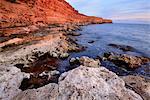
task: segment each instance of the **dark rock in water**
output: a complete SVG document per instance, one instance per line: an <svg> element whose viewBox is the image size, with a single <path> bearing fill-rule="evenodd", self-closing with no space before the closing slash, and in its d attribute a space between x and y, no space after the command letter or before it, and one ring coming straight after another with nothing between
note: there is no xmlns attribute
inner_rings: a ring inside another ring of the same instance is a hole
<svg viewBox="0 0 150 100"><path fill-rule="evenodd" d="M68 51L69 52L78 52L83 51L87 48L79 44L71 38L67 38L68 44L69 44Z"/></svg>
<svg viewBox="0 0 150 100"><path fill-rule="evenodd" d="M87 43L94 43L96 41L92 40Z"/></svg>
<svg viewBox="0 0 150 100"><path fill-rule="evenodd" d="M69 35L76 36L80 36L81 34L76 32L72 32L70 33L69 34Z"/></svg>
<svg viewBox="0 0 150 100"><path fill-rule="evenodd" d="M75 52L85 51L87 47L79 45L77 49L76 48Z"/></svg>
<svg viewBox="0 0 150 100"><path fill-rule="evenodd" d="M148 64L145 64L135 70L135 73L137 73L141 75L149 78L150 80L150 63L146 63Z"/></svg>
<svg viewBox="0 0 150 100"><path fill-rule="evenodd" d="M127 70L127 69L120 67L117 66L111 62L107 61L101 61L101 65L113 72L120 76L123 76L130 75L130 71Z"/></svg>
<svg viewBox="0 0 150 100"><path fill-rule="evenodd" d="M125 52L130 51L136 51L136 49L130 46L124 45L113 44L109 44L107 45L121 50Z"/></svg>
<svg viewBox="0 0 150 100"><path fill-rule="evenodd" d="M69 52L78 52L85 51L87 47L81 45L75 44L73 44L69 46L68 51Z"/></svg>
<svg viewBox="0 0 150 100"><path fill-rule="evenodd" d="M119 67L121 67L129 69L133 69L137 68L146 63L150 62L150 58L143 57L133 56L125 54L121 54L109 53L105 53L104 55L105 59L106 59L111 62L112 62Z"/></svg>

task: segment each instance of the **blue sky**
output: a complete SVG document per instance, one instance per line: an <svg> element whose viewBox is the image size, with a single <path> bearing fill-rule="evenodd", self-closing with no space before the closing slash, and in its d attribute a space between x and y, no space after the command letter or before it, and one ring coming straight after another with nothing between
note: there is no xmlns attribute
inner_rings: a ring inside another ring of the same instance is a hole
<svg viewBox="0 0 150 100"><path fill-rule="evenodd" d="M87 15L103 17L104 18L109 18L113 20L114 21L118 22L141 23L150 23L150 0L65 0L68 1L75 9L79 10L80 13L83 13Z"/></svg>

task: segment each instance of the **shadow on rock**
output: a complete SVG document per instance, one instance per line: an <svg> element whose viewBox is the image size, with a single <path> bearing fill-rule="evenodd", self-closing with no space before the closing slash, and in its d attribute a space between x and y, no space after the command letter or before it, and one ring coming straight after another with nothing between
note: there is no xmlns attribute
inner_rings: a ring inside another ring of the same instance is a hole
<svg viewBox="0 0 150 100"><path fill-rule="evenodd" d="M23 79L22 83L21 84L20 89L23 90L35 88L38 88L45 85L49 83L57 83L58 81L59 75L60 75L59 71L56 70L58 66L59 60L58 58L55 58L51 56L47 53L39 57L37 57L35 61L31 63L30 63L28 67L25 67L24 64L17 64L15 65L16 67L21 69L21 71L26 73L30 73L30 77L29 79L27 78Z"/></svg>

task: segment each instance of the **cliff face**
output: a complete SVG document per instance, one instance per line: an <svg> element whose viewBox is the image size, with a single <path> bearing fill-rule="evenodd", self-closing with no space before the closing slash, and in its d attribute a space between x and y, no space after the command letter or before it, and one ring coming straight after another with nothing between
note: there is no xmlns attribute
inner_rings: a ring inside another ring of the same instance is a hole
<svg viewBox="0 0 150 100"><path fill-rule="evenodd" d="M102 23L107 21L100 18L88 16L78 13L78 11L76 10L64 0L16 0L16 2L14 3L10 2L10 0L1 0L0 3L0 26L1 28L6 27L24 26L28 26L28 25L41 23L45 24L58 23L70 22L79 23ZM108 21L106 22L110 22L112 21Z"/></svg>

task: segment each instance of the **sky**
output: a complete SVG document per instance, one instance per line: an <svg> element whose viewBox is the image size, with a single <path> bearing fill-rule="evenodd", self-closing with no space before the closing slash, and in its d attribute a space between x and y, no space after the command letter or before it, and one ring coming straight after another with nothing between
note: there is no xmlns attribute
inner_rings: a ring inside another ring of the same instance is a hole
<svg viewBox="0 0 150 100"><path fill-rule="evenodd" d="M150 0L65 0L68 2L76 9L81 13L83 13L87 15L94 16L96 16L111 19L115 22L135 23L146 23L150 24Z"/></svg>

